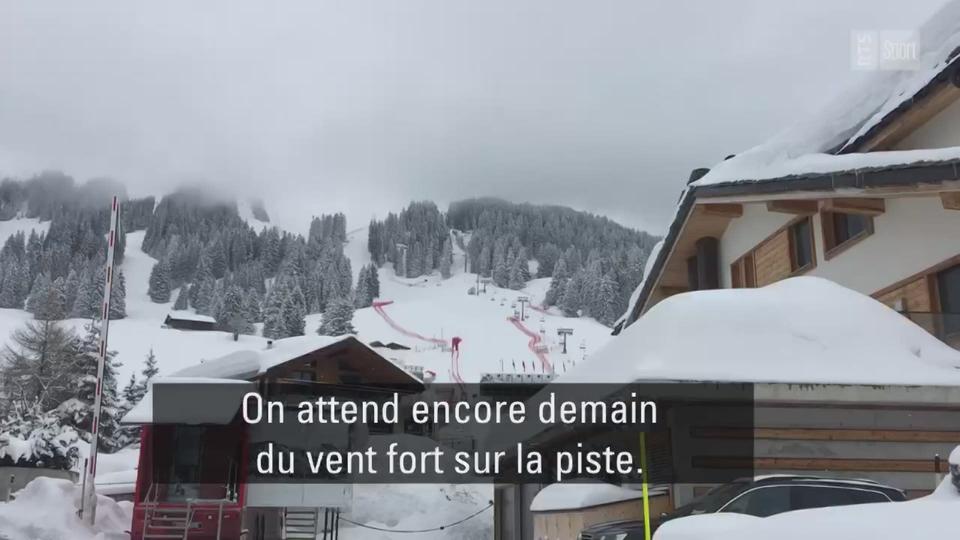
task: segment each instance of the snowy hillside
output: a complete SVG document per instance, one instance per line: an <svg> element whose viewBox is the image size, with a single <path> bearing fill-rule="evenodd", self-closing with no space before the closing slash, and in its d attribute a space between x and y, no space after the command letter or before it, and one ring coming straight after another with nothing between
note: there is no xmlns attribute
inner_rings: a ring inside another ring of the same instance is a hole
<svg viewBox="0 0 960 540"><path fill-rule="evenodd" d="M465 382L478 381L481 374L487 372L512 371L543 371L544 367L530 347L531 338L508 320L519 307L515 299L527 294L535 305L541 303L550 279L533 279L522 292L487 285L487 292L478 296L468 295L467 290L476 284L476 275L463 273L463 253L456 249L454 256L454 275L445 281L437 274L414 279L397 278L389 266L380 269L381 301L393 301L381 309L400 329L429 338L441 338L448 341L454 336L462 338L459 374ZM147 294L149 272L156 261L140 249L145 233L140 231L127 234L127 248L122 268L126 277L127 297L127 318L111 322L110 346L121 363L118 380L124 384L132 373L139 373L150 350L156 354L161 375L239 350L264 347L266 340L260 337L242 335L236 343L227 332L193 332L163 328L161 324L174 303L159 304L152 302ZM524 326L533 334L542 334L549 362L559 374L609 340L609 329L590 319L569 318L553 313L538 312L527 305ZM450 354L434 343L415 338L391 326L374 307L356 310L354 324L362 341L400 342L414 349L404 360L436 372L438 382L453 381ZM344 251L355 273L371 260L366 245L367 227L350 230ZM0 309L0 335L6 344L12 331L32 319L32 315L22 310ZM0 243L16 231L45 230L49 223L23 219L0 222ZM575 330L568 340L568 355L561 354L556 330L563 327ZM322 316L314 314L307 317L306 332L315 332ZM69 319L64 322L78 331L82 330L84 319Z"/></svg>

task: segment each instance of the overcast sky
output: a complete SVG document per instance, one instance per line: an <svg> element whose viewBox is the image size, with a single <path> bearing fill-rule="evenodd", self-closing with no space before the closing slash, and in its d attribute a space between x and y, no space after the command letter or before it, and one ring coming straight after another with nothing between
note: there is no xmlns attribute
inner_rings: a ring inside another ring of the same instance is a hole
<svg viewBox="0 0 960 540"><path fill-rule="evenodd" d="M434 199L443 206L461 197L492 195L518 201L558 203L609 215L625 224L662 232L689 171L755 145L830 97L859 75L850 69L850 31L862 29L910 29L920 24L944 0L783 0L474 0L290 1L0 1L0 175L26 176L44 169L61 169L79 180L106 175L126 182L134 193L162 193L185 182L200 181L243 196L260 193L281 223L339 209L362 221L416 199Z"/></svg>

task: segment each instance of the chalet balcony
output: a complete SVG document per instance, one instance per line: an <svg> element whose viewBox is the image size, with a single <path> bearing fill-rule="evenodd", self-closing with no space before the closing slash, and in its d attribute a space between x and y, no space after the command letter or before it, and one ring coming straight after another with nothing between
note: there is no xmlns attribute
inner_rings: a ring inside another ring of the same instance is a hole
<svg viewBox="0 0 960 540"><path fill-rule="evenodd" d="M960 313L942 313L920 312L903 312L902 314L918 325L925 329L939 339L954 348L960 349Z"/></svg>

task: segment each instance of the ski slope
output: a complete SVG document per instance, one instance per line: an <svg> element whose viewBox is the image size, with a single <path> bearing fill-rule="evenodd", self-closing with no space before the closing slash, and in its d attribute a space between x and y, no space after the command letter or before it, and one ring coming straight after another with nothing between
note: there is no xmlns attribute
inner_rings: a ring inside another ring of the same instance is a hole
<svg viewBox="0 0 960 540"><path fill-rule="evenodd" d="M538 311L527 306L524 332L517 323L510 320L518 309L517 298L526 295L539 306L549 284L549 279L532 280L522 292L487 285L486 293L468 295L468 289L476 285L476 275L463 272L464 254L455 246L453 277L443 280L438 274L412 279L396 277L389 264L380 269L381 295L381 312L388 314L390 322L374 307L357 310L353 319L359 338L365 341L397 342L412 348L401 360L435 372L437 382L477 382L484 372L543 372L552 369L561 374L608 341L609 329L590 319L564 317L550 311ZM155 260L140 249L145 231L128 233L123 269L127 290L125 319L111 321L110 349L116 351L120 364L118 378L121 388L133 373L139 373L151 348L156 355L161 375L236 351L266 347L266 340L257 336L241 336L237 342L227 332L194 332L163 328L162 324L173 303L159 304L152 302L147 295L148 277ZM345 249L355 275L370 259L366 246L366 227L349 231ZM0 309L0 341L9 343L11 333L31 319L32 315L22 310ZM16 231L45 230L49 224L27 219L0 222L0 243ZM556 331L560 327L574 328L574 333L568 340L568 354L561 353ZM454 364L449 345L454 335L462 339L459 358ZM315 332L321 321L321 314L307 315L306 332ZM70 319L64 322L80 333L86 320Z"/></svg>

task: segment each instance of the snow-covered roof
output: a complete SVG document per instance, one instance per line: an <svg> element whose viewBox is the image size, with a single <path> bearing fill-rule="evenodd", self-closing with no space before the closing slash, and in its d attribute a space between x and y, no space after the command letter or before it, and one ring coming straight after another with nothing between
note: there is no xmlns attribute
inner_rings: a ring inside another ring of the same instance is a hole
<svg viewBox="0 0 960 540"><path fill-rule="evenodd" d="M756 289L705 290L679 294L663 300L593 355L591 362L580 364L558 378L555 382L696 381L720 381L886 385L960 385L960 354L893 310L878 301L821 278L796 277Z"/></svg>
<svg viewBox="0 0 960 540"><path fill-rule="evenodd" d="M614 326L620 326L629 318L634 306L639 299L646 282L651 275L654 264L664 245L664 241L662 238L652 247L644 266L642 279L632 293L628 302L626 310L616 322Z"/></svg>
<svg viewBox="0 0 960 540"><path fill-rule="evenodd" d="M266 372L273 367L310 353L347 340L356 338L350 335L338 336L329 336L307 335L275 340L271 347L254 350L241 350L179 370L171 374L172 377L207 377L233 379L249 379ZM365 347L368 346L356 341Z"/></svg>
<svg viewBox="0 0 960 540"><path fill-rule="evenodd" d="M226 424L233 418L240 405L243 394L253 389L253 384L248 381L224 378L198 377L178 377L172 376L156 378L150 381L145 395L121 420L121 424L151 424L155 422L154 405L154 395L156 387L166 384L181 386L204 385L190 395L183 394L186 409L182 411L184 419L177 416L180 411L164 411L164 418L168 421L175 419L180 422L190 424ZM221 389L234 386L237 388L218 392L217 399L211 399L210 393L211 385L215 385ZM199 410L191 406L202 401L208 405ZM196 392L203 392L202 396Z"/></svg>
<svg viewBox="0 0 960 540"><path fill-rule="evenodd" d="M803 171L804 157L832 152L849 145L882 123L895 111L912 103L913 97L956 60L952 55L960 44L960 0L951 0L929 18L915 33L917 44L917 61L913 69L886 70L880 69L864 75L817 113L806 115L803 120L763 143L720 163L698 181L696 185L712 185L761 178L775 178Z"/></svg>
<svg viewBox="0 0 960 540"><path fill-rule="evenodd" d="M177 310L169 312L168 317L174 319L179 320L201 322L216 323L216 319L212 317L195 313L190 311L182 310Z"/></svg>
<svg viewBox="0 0 960 540"><path fill-rule="evenodd" d="M548 485L536 494L530 505L530 511L541 512L582 509L642 498L642 492L602 482L585 482L571 481ZM662 494L664 489L653 489L650 494Z"/></svg>
<svg viewBox="0 0 960 540"><path fill-rule="evenodd" d="M702 178L692 183L695 188L733 184L791 180L819 175L837 175L867 171L897 168L912 165L934 164L955 162L960 159L960 147L941 148L842 154L837 155L824 153L805 154L794 158L773 161L766 163L735 162L734 166L724 167L724 164L734 162L735 158L722 163Z"/></svg>

